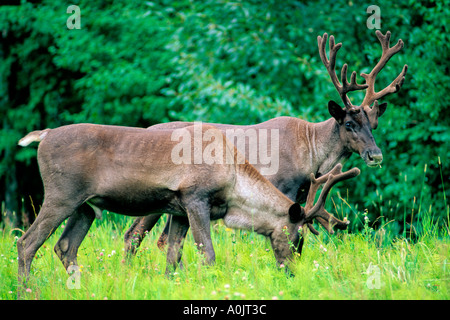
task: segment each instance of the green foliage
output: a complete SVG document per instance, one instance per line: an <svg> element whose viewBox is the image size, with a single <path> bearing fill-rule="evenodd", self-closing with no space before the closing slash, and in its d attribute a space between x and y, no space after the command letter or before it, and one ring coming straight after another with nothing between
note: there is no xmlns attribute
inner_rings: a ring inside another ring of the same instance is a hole
<svg viewBox="0 0 450 320"><path fill-rule="evenodd" d="M29 179L39 180L37 175L26 175L12 167L30 168L35 158L35 150L16 148L16 142L28 131L78 122L86 122L138 126L146 126L160 122L179 120L249 124L263 121L281 115L295 116L315 122L330 118L326 106L329 99L340 100L318 55L316 37L326 32L334 35L343 46L338 55L337 68L348 62L351 71L368 72L378 61L381 50L373 31L366 28L367 4L350 1L312 1L305 4L298 1L167 1L163 0L134 3L123 1L78 1L81 11L81 29L67 30L67 4L48 0L38 4L24 3L17 7L0 6L0 109L2 129L0 133L0 200L17 210L7 196L12 181L20 182L14 192L28 198L31 192L22 185ZM394 219L398 230L413 230L408 224L413 214L419 218L432 211L443 223L448 213L448 179L450 175L449 122L450 116L448 90L449 36L446 24L450 9L441 1L382 1L377 3L381 10L381 32L392 31L392 44L400 38L406 43L404 49L393 58L377 78L377 90L392 82L405 63L410 68L401 91L384 99L389 105L374 136L385 157L382 169L368 169L357 156L353 156L347 165L362 168L361 175L346 185L350 191L341 191L349 203L357 204L355 211L368 209L370 220L383 224ZM362 100L363 92L350 96L356 105ZM356 229L363 227L363 222L352 226Z"/></svg>

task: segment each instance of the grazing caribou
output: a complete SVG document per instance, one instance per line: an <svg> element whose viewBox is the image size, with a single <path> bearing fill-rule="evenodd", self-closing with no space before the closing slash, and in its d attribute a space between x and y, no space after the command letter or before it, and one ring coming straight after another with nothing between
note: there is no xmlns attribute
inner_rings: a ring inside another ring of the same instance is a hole
<svg viewBox="0 0 450 320"><path fill-rule="evenodd" d="M404 81L407 70L406 64L402 71L390 85L377 93L374 88L376 76L394 54L400 51L403 46L403 41L399 40L395 46L389 47L391 33L388 31L385 36L379 31L375 32L381 44L382 52L380 60L369 74L360 74L366 80L366 84L356 84L356 72L352 72L350 84L347 80L347 64L343 65L341 72L341 83L335 73L336 55L342 44L335 44L334 37L330 36L329 43L330 51L328 60L325 48L328 36L318 37L319 54L344 105L344 109L333 101L329 101L328 108L332 118L320 123L311 123L294 117L280 117L255 125L241 126L222 124L211 124L219 129L230 138L228 132L235 134L237 130L243 130L236 145L241 153L250 161L249 145L260 142L251 139L246 133L263 130L279 130L280 149L279 154L279 167L277 173L265 174L263 170L268 166L259 162L249 162L257 169L276 187L290 199L302 203L306 200L310 183L310 172L319 177L328 172L338 163L344 163L354 153L358 153L369 167L376 167L382 163L382 152L376 145L372 132L378 125L378 119L386 110L387 103L378 104L378 100L389 94L399 91ZM138 217L125 235L125 245L127 252L134 253L144 237L147 231L151 230L159 218L155 216ZM360 106L353 105L347 96L347 92L366 89L366 94ZM147 129L151 130L165 128L174 129L192 125L188 122L172 122L155 125ZM158 246L162 249L166 240L170 224L168 222L158 242ZM239 148L241 138L245 139Z"/></svg>
<svg viewBox="0 0 450 320"><path fill-rule="evenodd" d="M173 140L173 130L148 130L136 128L87 124L75 124L52 129L31 132L19 141L19 145L26 146L35 141L40 142L38 149L38 163L45 190L44 202L36 219L29 229L17 242L19 284L28 279L32 261L37 251L62 222L68 218L64 231L55 246L55 251L66 269L71 265L77 265L77 252L94 219L103 209L131 216L152 214L159 216L165 213L172 214L171 230L169 234L166 273L170 272L180 261L184 238L190 226L199 250L204 253L208 265L215 262L215 256L210 233L210 220L223 219L227 226L252 230L270 239L276 260L279 264L287 264L295 252L288 242L297 247L301 238L299 227L311 223L313 219L320 218L330 231L334 226L345 230L349 221L340 221L323 208L330 188L337 182L357 176L360 169L354 168L342 174L340 163L329 173L317 179L311 177L313 182L305 208L292 201L277 189L252 166L245 159L217 128L210 126L191 126L184 129L190 141L189 156L204 155L210 159L201 163L174 163L173 151L178 142ZM321 184L325 184L318 201L314 206L315 193ZM194 130L199 130L204 138L195 140Z"/></svg>

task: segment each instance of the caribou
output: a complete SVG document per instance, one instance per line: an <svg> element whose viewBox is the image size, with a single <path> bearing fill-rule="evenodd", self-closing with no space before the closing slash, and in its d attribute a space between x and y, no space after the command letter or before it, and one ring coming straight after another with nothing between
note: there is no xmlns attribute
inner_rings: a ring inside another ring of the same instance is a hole
<svg viewBox="0 0 450 320"><path fill-rule="evenodd" d="M37 251L63 221L68 220L63 232L54 249L66 269L77 264L77 252L93 221L104 209L130 216L172 214L172 219L168 242L166 274L170 274L179 264L186 232L191 228L194 239L207 264L214 264L215 258L210 231L210 220L222 219L228 227L252 230L269 238L277 263L287 265L291 261L300 242L302 225L311 223L313 219L320 218L329 230L335 226L344 230L350 221L340 221L324 209L325 200L332 186L340 181L359 175L358 167L343 173L340 163L328 174L316 179L311 175L312 184L306 206L302 207L288 198L259 173L221 132L213 126L203 125L200 130L219 146L212 152L207 139L192 142L192 158L199 151L215 153L214 160L202 164L173 162L172 151L176 144L172 130L148 130L140 128L87 124L75 124L57 128L31 132L19 141L19 145L26 146L35 141L39 142L37 158L45 192L44 202L35 221L28 230L17 242L19 283L25 283L29 277L31 264ZM324 186L318 199L314 205L315 194L322 183ZM184 129L193 134L194 126ZM218 158L218 149L225 151Z"/></svg>
<svg viewBox="0 0 450 320"><path fill-rule="evenodd" d="M372 133L378 126L378 119L385 112L387 103L380 103L377 101L388 95L399 91L404 81L407 70L407 64L393 82L381 91L375 92L375 81L378 74L392 56L401 50L404 44L400 38L395 46L390 47L390 40L391 34L388 30L384 36L378 29L376 35L381 44L382 50L381 58L369 74L362 73L361 76L366 80L366 84L357 84L356 79L356 72L351 73L350 84L347 79L348 64L344 64L341 70L341 83L335 71L337 51L342 47L342 43L335 44L334 36L330 35L329 44L329 59L326 53L327 33L317 38L320 57L343 103L344 109L333 101L328 102L328 110L332 117L324 122L312 123L293 117L279 117L259 124L244 126L221 124L210 124L227 134L227 129L234 133L241 129L244 143L238 143L231 137L231 141L235 143L238 148L247 159L251 158L249 143L256 143L245 134L249 132L258 132L264 130L278 130L280 142L278 172L265 174L266 165L260 162L250 162L259 171L277 188L290 199L301 203L305 202L310 185L310 173L314 173L314 177L319 177L328 172L338 163L343 163L354 153L358 154L369 167L376 167L380 165L383 159L382 153L376 143ZM125 235L125 246L128 253L134 254L145 236L153 227L159 219L155 216L147 216L136 219ZM193 125L189 122L170 122L152 126L147 129L152 130L164 128L175 129ZM348 92L367 89L362 103L358 106L353 105L347 95ZM164 248L170 227L170 219L157 243L160 248ZM308 225L313 233L318 233L312 226ZM318 222L323 224L319 217Z"/></svg>

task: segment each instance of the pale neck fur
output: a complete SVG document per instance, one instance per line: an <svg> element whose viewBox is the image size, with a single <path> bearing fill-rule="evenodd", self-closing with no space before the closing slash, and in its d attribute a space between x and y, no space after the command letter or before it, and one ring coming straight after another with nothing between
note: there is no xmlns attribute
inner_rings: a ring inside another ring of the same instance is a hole
<svg viewBox="0 0 450 320"><path fill-rule="evenodd" d="M228 212L224 219L225 224L230 227L244 229L252 230L260 234L269 235L277 225L281 223L287 224L289 208L294 203L289 199L276 188L255 169L249 165L245 164L237 166L236 181L233 192L233 200L230 205Z"/></svg>
<svg viewBox="0 0 450 320"><path fill-rule="evenodd" d="M305 145L308 145L308 157L310 167L310 171L318 175L323 175L330 171L336 164L345 162L351 154L343 145L340 139L338 124L333 117L325 121L317 123L312 123L306 122L305 129L305 133L299 135L299 139L304 139Z"/></svg>

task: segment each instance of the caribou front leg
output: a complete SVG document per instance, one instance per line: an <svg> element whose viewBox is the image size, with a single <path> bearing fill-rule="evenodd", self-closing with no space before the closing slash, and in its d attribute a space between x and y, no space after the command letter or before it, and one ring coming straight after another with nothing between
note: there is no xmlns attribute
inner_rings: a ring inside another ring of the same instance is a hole
<svg viewBox="0 0 450 320"><path fill-rule="evenodd" d="M146 231L150 231L154 226L161 216L161 214L152 214L150 215L136 218L134 222L131 226L126 233L124 238L126 255L128 259L129 258L135 255L138 248L146 235Z"/></svg>
<svg viewBox="0 0 450 320"><path fill-rule="evenodd" d="M189 222L186 217L176 216L172 216L172 219L170 219L170 225L168 239L168 246L167 255L166 270L165 275L168 276L176 269L177 265L181 265L180 261L181 261L182 252L184 240L187 232L189 228Z"/></svg>
<svg viewBox="0 0 450 320"><path fill-rule="evenodd" d="M204 254L205 258L204 263L211 265L215 263L215 254L214 249L212 244L210 228L210 210L208 205L202 202L200 202L193 200L195 201L190 202L187 208L187 213L193 236L196 243L199 251Z"/></svg>

